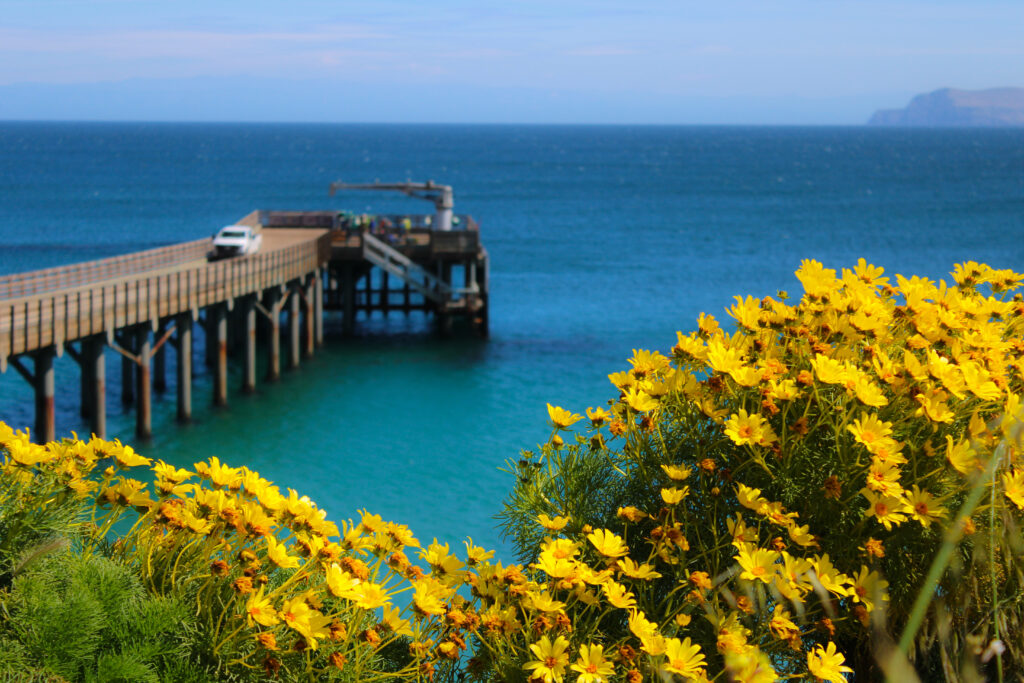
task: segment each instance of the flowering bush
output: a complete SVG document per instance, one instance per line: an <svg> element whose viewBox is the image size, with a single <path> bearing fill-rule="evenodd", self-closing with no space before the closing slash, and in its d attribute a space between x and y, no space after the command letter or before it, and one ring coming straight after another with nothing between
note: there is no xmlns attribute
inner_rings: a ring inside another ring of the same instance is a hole
<svg viewBox="0 0 1024 683"><path fill-rule="evenodd" d="M185 656L197 665L190 674L197 680L265 680L269 676L287 680L426 678L454 668L465 648L473 617L455 618L464 600L456 593L466 575L465 564L436 542L423 549L408 528L364 512L359 523L348 521L339 528L309 499L279 489L246 468L231 468L212 458L188 470L150 461L118 442L69 440L39 446L0 423L0 443L4 450L0 483L0 509L10 517L38 515L64 501L78 499L78 514L65 530L75 552L84 557L101 555L118 566L128 567L147 595L187 606L188 622L179 626L196 631ZM74 600L61 603L66 624L82 624ZM4 623L12 641L24 640L26 630L15 615L14 623ZM466 550L469 564L490 557L470 542ZM25 534L7 544L26 547L41 534ZM416 548L427 571L414 564L405 553ZM393 598L406 590L413 594L402 609ZM0 596L6 604L17 604L17 595ZM26 666L24 659L8 664Z"/></svg>
<svg viewBox="0 0 1024 683"><path fill-rule="evenodd" d="M909 658L926 680L957 676L965 662L1001 670L1002 660L1022 662L1020 634L1023 611L1020 511L1024 504L1024 472L1018 430L1024 374L1024 300L1007 296L1023 276L972 263L956 266L953 285L897 276L895 284L865 261L841 274L807 260L796 273L805 293L794 306L786 296L738 299L729 310L736 331L727 333L711 315L700 315L697 332L679 335L671 355L635 350L628 370L609 375L618 393L607 408L587 409L586 425L567 446L561 437L584 416L548 405L555 432L541 450L510 464L519 479L504 512L505 531L514 539L522 558L546 575L549 596L573 627L567 641L601 642L634 679L664 671L698 680L726 671L736 681L757 681L795 675L837 681L856 668L858 680L880 677L879 664L892 672ZM627 611L616 616L590 605L599 586L604 601ZM568 662L540 641L551 662Z"/></svg>
<svg viewBox="0 0 1024 683"><path fill-rule="evenodd" d="M548 405L553 431L546 445L509 464L517 478L502 518L524 564L506 566L469 540L461 558L436 541L424 548L408 528L367 513L336 526L310 499L213 458L186 470L148 459L116 441L70 439L42 446L0 425L0 675L21 667L41 681L57 675L84 680L429 680L458 678L555 682L656 679L763 681L805 676L830 681L892 677L956 678L965 667L1001 668L1021 662L1022 600L1024 477L1021 449L1024 301L1006 296L1024 277L971 263L957 266L953 285L897 276L895 285L865 262L839 275L809 260L796 272L806 292L794 306L785 297L736 299L732 334L703 314L694 333L679 336L670 356L635 350L628 370L609 376L618 393L606 406L579 413ZM59 661L47 658L38 638L61 608L68 624L92 623L93 633ZM116 594L131 597L119 629L103 628ZM99 608L71 599L84 586ZM167 618L177 619L181 633L168 633ZM83 577L57 581L54 573Z"/></svg>

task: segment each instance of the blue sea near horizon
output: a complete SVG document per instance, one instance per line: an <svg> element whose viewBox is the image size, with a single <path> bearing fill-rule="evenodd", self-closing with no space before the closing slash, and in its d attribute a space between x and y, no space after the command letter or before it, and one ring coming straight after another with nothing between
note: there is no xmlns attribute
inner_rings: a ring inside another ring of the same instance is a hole
<svg viewBox="0 0 1024 683"><path fill-rule="evenodd" d="M200 362L194 388L196 420L183 428L174 424L174 387L155 398L155 438L141 443L133 437L134 415L120 406L116 357L108 356L109 435L133 443L146 455L184 466L211 456L251 467L281 485L311 496L339 522L365 509L410 526L424 542L434 537L459 545L465 537L508 554L492 518L513 481L499 467L548 437L546 401L580 412L613 396L606 374L622 369L633 348L668 349L703 310L723 319L734 295L801 291L792 271L807 257L841 269L862 257L893 272L945 278L955 263L972 260L1024 271L1024 129L886 129L855 127L745 127L54 123L2 122L0 134L0 274L98 258L202 237L256 209L347 209L352 211L430 213L427 203L376 192L326 196L330 181L434 180L455 186L456 212L474 215L491 258L491 340L437 339L421 316L362 319L355 338L339 339L337 319L328 317L328 345L312 359L251 397L232 392L228 409L206 408L211 382ZM58 360L57 433L87 430L78 413L78 369L67 356ZM18 427L33 424L29 386L12 370L0 377L0 419ZM241 384L237 366L232 368L232 391Z"/></svg>

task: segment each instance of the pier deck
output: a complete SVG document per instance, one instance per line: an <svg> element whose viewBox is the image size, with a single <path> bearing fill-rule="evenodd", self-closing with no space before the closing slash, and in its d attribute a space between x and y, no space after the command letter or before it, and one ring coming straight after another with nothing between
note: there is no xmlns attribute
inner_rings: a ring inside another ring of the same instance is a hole
<svg viewBox="0 0 1024 683"><path fill-rule="evenodd" d="M227 404L228 351L241 350L244 392L256 389L257 320L261 320L269 342L267 380L279 378L281 361L282 313L287 313L288 364L293 368L323 340L323 310L342 311L344 331L352 331L359 313L421 310L433 315L441 332L450 330L452 319L465 318L484 337L487 333L488 258L474 222L467 218L464 229L441 232L422 227L422 217L382 222L384 227L354 229L336 212L253 212L238 222L260 229L264 241L258 254L207 263L210 240L198 240L90 262L0 277L0 373L12 367L34 387L36 404L35 439L42 442L55 439L53 359L67 352L81 367L81 407L93 433L106 437L105 349L122 356L122 401L137 404L136 434L144 438L151 434L151 390L163 386L164 347L168 343L177 350L178 419L187 422L191 417L192 323L199 322L206 338L207 360L215 369L213 404Z"/></svg>

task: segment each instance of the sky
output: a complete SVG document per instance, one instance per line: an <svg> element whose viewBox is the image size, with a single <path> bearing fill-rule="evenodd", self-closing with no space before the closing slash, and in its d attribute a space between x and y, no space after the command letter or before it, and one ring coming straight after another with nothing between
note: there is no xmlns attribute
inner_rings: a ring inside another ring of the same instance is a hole
<svg viewBox="0 0 1024 683"><path fill-rule="evenodd" d="M903 107L913 95L945 87L972 89L1024 85L1024 3L1020 0L849 0L671 0L507 0L499 4L485 0L246 0L0 0L0 119L516 123L809 124L860 124L876 109Z"/></svg>

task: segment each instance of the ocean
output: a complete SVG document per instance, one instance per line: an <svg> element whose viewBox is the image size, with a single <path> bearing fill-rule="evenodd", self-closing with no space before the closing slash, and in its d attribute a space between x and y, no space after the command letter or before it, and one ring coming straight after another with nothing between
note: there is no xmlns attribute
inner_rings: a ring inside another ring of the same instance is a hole
<svg viewBox="0 0 1024 683"><path fill-rule="evenodd" d="M133 444L145 455L184 467L213 455L233 465L246 464L280 485L310 496L337 522L366 510L409 525L423 542L437 539L460 546L466 537L511 557L493 519L513 481L502 464L548 438L546 402L582 412L614 395L606 375L624 368L633 348L669 350L677 330L690 331L701 311L724 320L733 296L801 293L793 273L803 259L818 259L831 268L851 267L862 257L888 271L946 279L954 264L968 259L1024 271L1024 129L888 129L853 127L740 127L62 123L0 122L0 274L98 258L207 236L255 209L345 209L360 212L431 213L428 203L381 193L326 195L329 182L432 180L454 186L456 211L474 216L491 259L491 339L437 339L423 316L360 319L355 337L341 339L339 318L328 316L326 347L276 384L260 383L254 396L240 394L240 367L232 365L230 405L224 409L207 408L212 381L201 361L196 364L194 423L176 426L174 386L154 399L154 438L144 443L133 438L134 414L120 406L116 357L108 356L108 434ZM57 434L87 431L77 406L78 368L67 356L57 360ZM33 424L31 391L16 371L0 375L0 419L19 428Z"/></svg>

